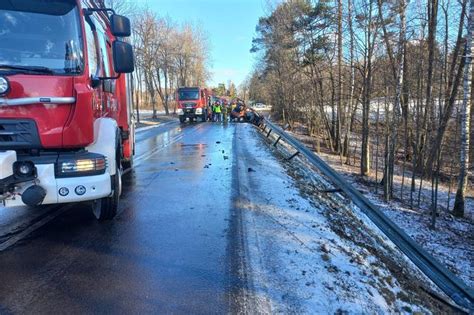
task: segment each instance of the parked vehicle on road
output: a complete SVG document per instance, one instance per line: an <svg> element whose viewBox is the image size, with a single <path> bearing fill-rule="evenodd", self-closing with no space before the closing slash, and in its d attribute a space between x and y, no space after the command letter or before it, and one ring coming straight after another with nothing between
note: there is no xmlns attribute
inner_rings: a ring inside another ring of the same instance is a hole
<svg viewBox="0 0 474 315"><path fill-rule="evenodd" d="M176 99L178 103L178 114L180 122L183 123L188 119L191 121L195 121L199 119L203 122L207 121L208 114L210 110L209 107L209 93L207 89L199 87L179 87L176 93Z"/></svg>
<svg viewBox="0 0 474 315"><path fill-rule="evenodd" d="M113 10L98 6L94 0L59 0L37 1L11 0L0 2L0 197L6 207L23 205L34 206L50 204L90 201L94 213L98 219L111 219L116 215L121 191L121 177L123 168L131 166L134 149L134 131L131 113L131 90L129 86L130 73L134 70L133 51L131 45L122 40L131 34L130 21L125 17L116 14Z"/></svg>

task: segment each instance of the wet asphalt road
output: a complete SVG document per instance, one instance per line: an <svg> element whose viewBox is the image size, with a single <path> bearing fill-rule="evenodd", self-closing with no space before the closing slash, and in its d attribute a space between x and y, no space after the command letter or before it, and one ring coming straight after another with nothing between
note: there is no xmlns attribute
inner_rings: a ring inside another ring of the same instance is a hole
<svg viewBox="0 0 474 315"><path fill-rule="evenodd" d="M71 313L227 313L238 310L233 294L241 284L231 268L237 251L234 221L235 182L233 150L236 126L206 123L181 126L175 122L142 132L137 135L136 168L124 176L124 186L119 215L111 222L99 223L84 206L77 205L14 246L0 253L0 313Z"/></svg>

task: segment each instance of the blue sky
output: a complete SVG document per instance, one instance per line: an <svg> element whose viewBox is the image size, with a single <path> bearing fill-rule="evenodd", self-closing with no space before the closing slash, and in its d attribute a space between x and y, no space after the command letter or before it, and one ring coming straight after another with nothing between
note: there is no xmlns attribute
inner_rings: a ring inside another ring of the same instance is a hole
<svg viewBox="0 0 474 315"><path fill-rule="evenodd" d="M209 84L214 87L219 83L227 83L230 79L238 86L251 71L254 61L254 56L250 53L251 43L259 17L263 16L265 11L265 0L152 0L147 2L151 9L161 16L168 16L177 23L190 22L201 25L208 36L211 47L211 71L213 75Z"/></svg>

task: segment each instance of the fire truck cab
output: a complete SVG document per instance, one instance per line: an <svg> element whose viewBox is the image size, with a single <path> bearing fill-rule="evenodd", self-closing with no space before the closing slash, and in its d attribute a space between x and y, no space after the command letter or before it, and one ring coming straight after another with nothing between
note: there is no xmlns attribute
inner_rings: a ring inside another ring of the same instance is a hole
<svg viewBox="0 0 474 315"><path fill-rule="evenodd" d="M6 207L25 205L30 206L61 203L88 202L97 218L101 220L112 218L116 215L122 186L121 177L123 168L131 166L134 149L134 131L132 119L130 77L134 69L133 48L123 39L131 35L130 21L112 10L98 5L92 0L52 0L44 1L22 0L0 0L0 199Z"/></svg>
<svg viewBox="0 0 474 315"><path fill-rule="evenodd" d="M178 103L178 113L180 122L184 123L188 117L191 122L199 118L203 123L207 120L209 109L209 95L208 90L203 88L197 87L179 87L176 93L176 99Z"/></svg>

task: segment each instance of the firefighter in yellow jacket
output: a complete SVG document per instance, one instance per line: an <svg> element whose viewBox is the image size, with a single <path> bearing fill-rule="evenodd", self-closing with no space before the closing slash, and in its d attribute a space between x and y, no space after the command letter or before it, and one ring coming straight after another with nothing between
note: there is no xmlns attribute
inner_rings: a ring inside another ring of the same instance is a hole
<svg viewBox="0 0 474 315"><path fill-rule="evenodd" d="M213 107L214 119L214 121L218 121L218 122L222 121L222 106L220 101L216 101Z"/></svg>

